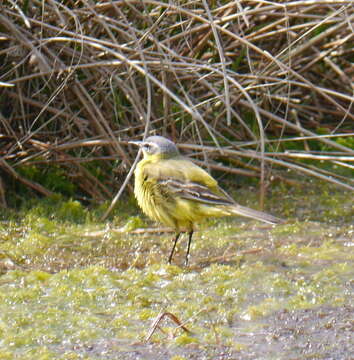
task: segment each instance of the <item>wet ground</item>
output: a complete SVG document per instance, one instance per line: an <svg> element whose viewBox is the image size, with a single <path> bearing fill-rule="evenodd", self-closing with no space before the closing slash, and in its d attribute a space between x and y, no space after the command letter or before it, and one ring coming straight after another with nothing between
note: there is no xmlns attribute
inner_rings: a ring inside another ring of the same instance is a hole
<svg viewBox="0 0 354 360"><path fill-rule="evenodd" d="M125 343L116 339L104 340L71 349L74 351L95 358L104 355L105 359L147 359L155 360L177 358L193 359L197 360L208 359L313 359L352 359L354 354L354 307L349 306L333 307L321 306L314 309L310 309L294 311L279 311L263 319L253 331L249 331L250 324L241 322L231 327L235 341L241 349L237 350L222 345L200 346L195 344L183 346L167 346L139 343Z"/></svg>
<svg viewBox="0 0 354 360"><path fill-rule="evenodd" d="M273 213L289 218L287 225L271 226L238 218L211 220L199 227L192 244L190 266L184 267L186 239L181 239L172 265L166 264L173 234L146 229L150 224L136 217L125 219L117 217L108 225L94 220L90 213L79 204L72 202L45 207L40 204L14 218L3 216L0 226L0 359L93 359L173 359L354 359L354 296L353 206L350 194L326 189L318 199L318 191L305 195L301 192L279 202L275 196ZM80 223L66 220L72 210ZM62 212L67 218L59 218Z"/></svg>

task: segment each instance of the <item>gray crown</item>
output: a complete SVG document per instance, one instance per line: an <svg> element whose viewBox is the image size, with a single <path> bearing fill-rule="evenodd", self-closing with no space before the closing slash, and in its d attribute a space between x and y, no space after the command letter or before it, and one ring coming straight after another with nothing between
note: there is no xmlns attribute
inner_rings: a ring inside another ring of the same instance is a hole
<svg viewBox="0 0 354 360"><path fill-rule="evenodd" d="M179 152L177 146L170 140L164 137L160 136L149 136L144 142L152 143L157 145L159 149L159 152L165 154L178 154Z"/></svg>

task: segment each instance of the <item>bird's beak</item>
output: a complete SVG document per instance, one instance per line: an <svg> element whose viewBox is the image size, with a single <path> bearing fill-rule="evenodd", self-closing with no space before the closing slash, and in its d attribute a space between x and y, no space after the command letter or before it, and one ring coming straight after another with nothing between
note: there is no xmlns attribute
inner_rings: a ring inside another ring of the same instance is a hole
<svg viewBox="0 0 354 360"><path fill-rule="evenodd" d="M129 144L131 144L141 147L141 146L143 143L143 141L128 141Z"/></svg>

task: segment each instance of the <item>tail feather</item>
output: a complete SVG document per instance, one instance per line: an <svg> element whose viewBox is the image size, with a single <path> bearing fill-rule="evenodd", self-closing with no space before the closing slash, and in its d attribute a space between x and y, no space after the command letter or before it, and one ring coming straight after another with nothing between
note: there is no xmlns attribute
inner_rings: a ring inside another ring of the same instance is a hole
<svg viewBox="0 0 354 360"><path fill-rule="evenodd" d="M252 209L236 204L232 206L230 206L226 209L231 213L229 214L240 215L246 217L252 218L258 220L271 224L281 224L286 222L284 220L263 212Z"/></svg>

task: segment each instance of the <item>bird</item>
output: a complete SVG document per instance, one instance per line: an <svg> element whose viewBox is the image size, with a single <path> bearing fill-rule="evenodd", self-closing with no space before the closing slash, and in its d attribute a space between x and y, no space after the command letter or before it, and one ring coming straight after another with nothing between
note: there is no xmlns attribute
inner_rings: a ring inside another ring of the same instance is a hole
<svg viewBox="0 0 354 360"><path fill-rule="evenodd" d="M137 146L142 150L143 159L139 161L134 171L134 194L139 206L146 215L156 221L174 229L175 233L172 248L167 262L171 264L177 242L182 232L188 232L188 242L185 260L185 265L188 265L190 250L195 224L207 218L239 215L255 219L271 224L277 224L284 223L284 220L263 212L239 205L219 186L217 181L206 171L194 163L187 157L181 155L175 143L162 136L155 135L149 137L142 141L129 141L129 143Z"/></svg>

